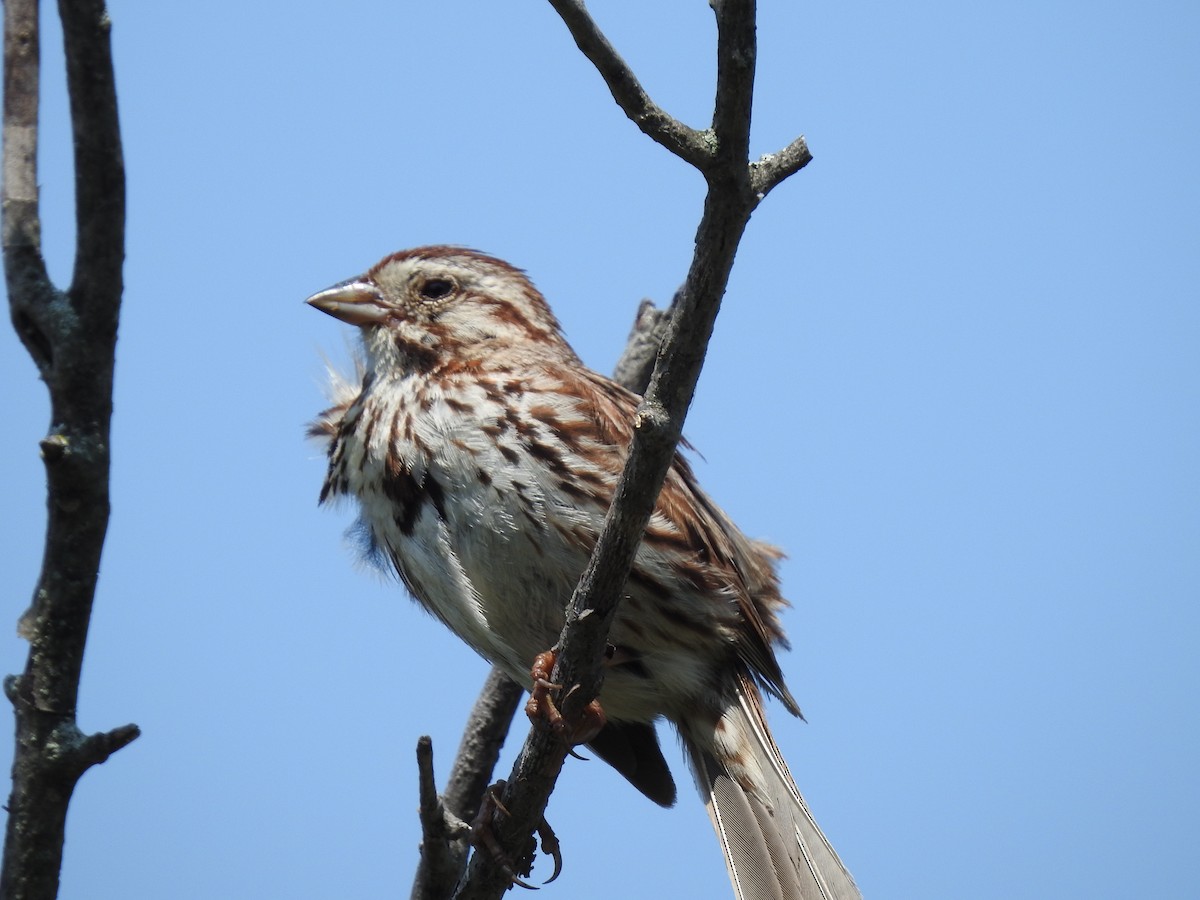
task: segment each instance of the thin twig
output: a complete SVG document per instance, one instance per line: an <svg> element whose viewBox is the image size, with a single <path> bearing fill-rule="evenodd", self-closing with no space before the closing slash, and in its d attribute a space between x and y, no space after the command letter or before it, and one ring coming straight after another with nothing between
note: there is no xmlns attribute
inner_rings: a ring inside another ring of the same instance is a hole
<svg viewBox="0 0 1200 900"><path fill-rule="evenodd" d="M639 305L634 324L623 352L614 369L613 381L639 394L643 394L648 386L656 359L666 333L670 318L670 310L659 310L650 299L643 299Z"/></svg>
<svg viewBox="0 0 1200 900"><path fill-rule="evenodd" d="M778 153L765 155L750 165L751 188L760 200L781 182L811 162L812 157L804 137L800 136Z"/></svg>
<svg viewBox="0 0 1200 900"><path fill-rule="evenodd" d="M443 799L437 792L433 764L432 740L427 736L418 739L417 752L419 779L419 814L422 830L421 857L411 896L413 900L439 900L449 895L464 870L467 851L467 838L470 828L461 818L449 812Z"/></svg>
<svg viewBox="0 0 1200 900"><path fill-rule="evenodd" d="M710 133L690 128L668 114L651 99L633 72L611 45L590 16L582 0L549 0L567 26L581 51L600 73L618 105L644 133L676 155L702 170L706 168L712 156L712 139Z"/></svg>

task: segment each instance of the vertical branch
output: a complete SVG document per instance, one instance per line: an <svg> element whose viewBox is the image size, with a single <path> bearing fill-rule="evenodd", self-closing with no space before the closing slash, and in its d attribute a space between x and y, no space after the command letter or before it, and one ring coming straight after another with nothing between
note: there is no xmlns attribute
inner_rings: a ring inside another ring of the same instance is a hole
<svg viewBox="0 0 1200 900"><path fill-rule="evenodd" d="M35 302L45 302L50 286L41 254L37 178L39 59L38 12L36 0L13 0L4 4L3 217L2 235L7 285L11 298L15 291ZM12 310L16 330L40 369L44 363L44 349L18 318L19 307L13 303Z"/></svg>
<svg viewBox="0 0 1200 900"><path fill-rule="evenodd" d="M411 893L411 900L440 900L450 895L466 867L468 844L465 825L456 831L449 826L450 821L460 823L473 820L480 806L524 690L498 668L492 667L468 720L443 795L437 795L433 771L433 752L429 737L421 737L417 749L421 799L420 810L422 837L419 861Z"/></svg>
<svg viewBox="0 0 1200 900"><path fill-rule="evenodd" d="M114 340L122 290L125 231L125 178L110 41L111 22L103 0L58 0L63 27L74 147L77 236L75 265L70 294L75 307L88 327L104 329L103 345ZM112 352L105 353L111 371Z"/></svg>
<svg viewBox="0 0 1200 900"><path fill-rule="evenodd" d="M714 100L713 131L717 138L716 158L718 171L739 177L745 173L749 152L749 140L756 59L756 15L755 0L712 0L711 4L717 17L718 29L717 58L717 88Z"/></svg>
<svg viewBox="0 0 1200 900"><path fill-rule="evenodd" d="M39 444L47 475L47 529L42 568L31 605L19 627L31 646L24 673L5 679L5 692L15 707L16 740L0 888L0 899L49 900L57 895L67 808L78 777L138 736L137 726L127 725L105 733L84 735L75 724L79 679L108 516L109 439L116 330L121 295L124 246L124 180L107 14L102 0L60 1L75 144L77 251L72 286L64 293L50 283L41 254L36 165L38 126L38 12L36 0L9 0L5 3L4 70L3 253L12 322L50 390L51 429Z"/></svg>

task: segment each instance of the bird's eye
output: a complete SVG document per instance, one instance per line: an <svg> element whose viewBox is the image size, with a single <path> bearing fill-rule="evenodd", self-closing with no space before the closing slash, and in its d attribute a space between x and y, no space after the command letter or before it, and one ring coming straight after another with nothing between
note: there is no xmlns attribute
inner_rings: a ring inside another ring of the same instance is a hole
<svg viewBox="0 0 1200 900"><path fill-rule="evenodd" d="M442 278L431 278L422 283L418 289L420 295L424 300L434 301L442 299L452 293L454 289L454 284L451 280Z"/></svg>

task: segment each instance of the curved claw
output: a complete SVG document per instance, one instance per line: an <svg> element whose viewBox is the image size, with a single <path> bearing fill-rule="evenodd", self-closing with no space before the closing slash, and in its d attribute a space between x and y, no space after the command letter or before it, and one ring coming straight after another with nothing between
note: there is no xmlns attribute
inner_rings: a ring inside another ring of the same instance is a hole
<svg viewBox="0 0 1200 900"><path fill-rule="evenodd" d="M498 793L506 783L502 780L487 789L484 793L479 811L470 827L470 840L473 846L487 852L512 883L530 890L537 890L537 887L528 883L515 874L511 858L500 844L491 826L491 819L494 812L498 810L505 815L510 815L499 798Z"/></svg>
<svg viewBox="0 0 1200 900"><path fill-rule="evenodd" d="M470 827L470 839L476 848L485 850L510 880L512 884L528 890L540 889L515 874L511 858L500 845L491 827L492 812L498 811L506 816L510 814L499 798L499 791L503 789L505 782L500 780L486 791L479 811ZM536 828L542 851L553 859L554 867L552 874L543 884L548 884L557 879L561 873L563 866L560 844L554 831L543 816Z"/></svg>
<svg viewBox="0 0 1200 900"><path fill-rule="evenodd" d="M554 869L552 875L543 884L549 884L556 880L561 873L563 864L560 845L556 835L546 819L542 818L537 829L541 844L542 852L550 855L554 862Z"/></svg>

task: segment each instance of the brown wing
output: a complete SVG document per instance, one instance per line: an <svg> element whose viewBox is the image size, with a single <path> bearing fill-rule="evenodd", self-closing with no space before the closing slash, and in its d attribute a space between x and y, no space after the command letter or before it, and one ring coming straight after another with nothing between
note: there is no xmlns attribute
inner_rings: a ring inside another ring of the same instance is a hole
<svg viewBox="0 0 1200 900"><path fill-rule="evenodd" d="M780 594L775 562L782 555L779 550L763 542L749 540L700 487L688 462L677 451L657 502L656 515L646 530L646 543L678 549L677 575L695 585L700 592L728 594L731 587L740 613L735 643L738 654L757 681L796 715L801 715L799 706L786 687L772 644L788 645L776 613L788 604ZM614 464L620 466L632 437L632 422L640 397L603 376L586 369L579 372L587 387L578 394L586 400L600 440L622 451L614 456Z"/></svg>

